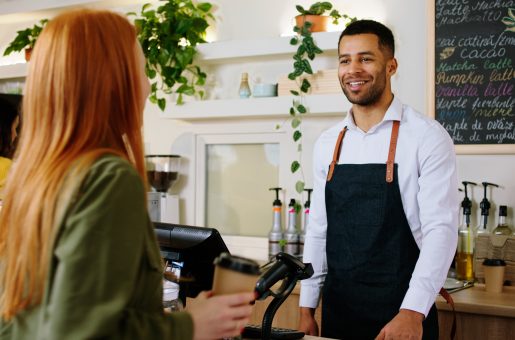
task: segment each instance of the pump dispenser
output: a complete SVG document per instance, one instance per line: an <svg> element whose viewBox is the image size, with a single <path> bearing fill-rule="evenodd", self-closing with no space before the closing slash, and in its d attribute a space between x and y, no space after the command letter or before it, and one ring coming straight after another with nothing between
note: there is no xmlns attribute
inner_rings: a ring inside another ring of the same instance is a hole
<svg viewBox="0 0 515 340"><path fill-rule="evenodd" d="M281 223L281 217L282 203L279 199L279 191L283 189L278 187L268 189L270 190L275 190L276 196L275 200L273 202L273 223L272 228L268 235L269 243L269 259L275 258L273 257L283 250L280 242L283 240L283 235Z"/></svg>
<svg viewBox="0 0 515 340"><path fill-rule="evenodd" d="M285 237L286 243L284 252L293 256L298 256L299 252L299 233L296 226L296 215L295 207L296 201L292 198L288 206L288 226L285 233Z"/></svg>
<svg viewBox="0 0 515 340"><path fill-rule="evenodd" d="M487 182L482 182L482 183L484 190L484 195L483 199L480 203L481 215L481 220L477 231L477 235L485 235L489 234L488 227L488 222L489 210L491 206L490 203L487 198L487 186L491 186L500 187L496 184Z"/></svg>
<svg viewBox="0 0 515 340"><path fill-rule="evenodd" d="M307 200L304 205L304 216L303 227L300 233L299 246L299 254L303 256L304 248L305 236L309 221L310 205L310 199L311 193L314 189L303 189L308 193L308 197Z"/></svg>
<svg viewBox="0 0 515 340"><path fill-rule="evenodd" d="M468 197L467 192L467 185L476 185L476 183L467 181L463 181L465 196L461 204L463 211L463 219L458 232L458 243L456 263L457 278L460 280L472 281L474 280L473 265L473 257L474 243L473 234L470 225L470 219L472 203Z"/></svg>

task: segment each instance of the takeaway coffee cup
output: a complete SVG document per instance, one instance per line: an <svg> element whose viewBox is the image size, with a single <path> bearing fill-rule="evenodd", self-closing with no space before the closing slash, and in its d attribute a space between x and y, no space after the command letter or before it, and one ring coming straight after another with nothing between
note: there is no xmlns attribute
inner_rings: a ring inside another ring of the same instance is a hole
<svg viewBox="0 0 515 340"><path fill-rule="evenodd" d="M252 260L236 256L232 256L227 253L223 253L214 261L215 267L212 291L213 291L213 295L218 295L245 292L253 292L260 273L259 267L258 263Z"/></svg>
<svg viewBox="0 0 515 340"><path fill-rule="evenodd" d="M500 259L485 259L483 263L483 267L485 278L485 288L487 292L499 293L502 292L503 285L504 281L504 275L506 263Z"/></svg>

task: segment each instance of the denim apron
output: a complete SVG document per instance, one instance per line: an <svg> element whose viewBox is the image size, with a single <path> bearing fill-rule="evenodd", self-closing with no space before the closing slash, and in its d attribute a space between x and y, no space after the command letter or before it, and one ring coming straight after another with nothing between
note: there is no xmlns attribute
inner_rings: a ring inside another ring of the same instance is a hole
<svg viewBox="0 0 515 340"><path fill-rule="evenodd" d="M397 171L398 165L394 163L399 126L400 121L393 121L387 164L338 164L341 147L347 126L341 131L337 141L325 188L325 197L327 217L327 233L326 246L328 270L323 290L322 319L322 337L342 339L374 339L383 327L397 315L406 292L419 255L419 249L414 239L404 211L399 188ZM438 339L438 322L436 309L434 304L423 324L423 339Z"/></svg>

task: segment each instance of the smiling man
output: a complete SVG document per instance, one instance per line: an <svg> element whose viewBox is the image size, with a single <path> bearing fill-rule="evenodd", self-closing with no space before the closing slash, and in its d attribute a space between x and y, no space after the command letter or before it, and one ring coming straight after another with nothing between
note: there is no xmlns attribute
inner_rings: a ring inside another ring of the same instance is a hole
<svg viewBox="0 0 515 340"><path fill-rule="evenodd" d="M304 250L304 262L311 262L316 272L311 279L302 281L300 304L301 308L300 329L308 334L318 335L318 326L314 319L315 309L322 293L322 336L341 339L438 339L438 320L434 301L443 284L456 248L458 217L457 181L453 143L446 131L435 121L417 112L394 96L391 87L391 78L397 71L393 34L385 25L371 20L360 20L349 25L339 37L339 79L344 94L353 105L347 117L340 123L326 131L319 137L314 148L314 190Z"/></svg>

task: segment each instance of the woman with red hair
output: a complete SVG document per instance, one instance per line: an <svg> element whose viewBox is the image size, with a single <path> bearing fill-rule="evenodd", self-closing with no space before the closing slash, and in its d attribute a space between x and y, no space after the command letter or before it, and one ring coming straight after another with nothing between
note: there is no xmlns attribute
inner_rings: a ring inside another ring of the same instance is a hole
<svg viewBox="0 0 515 340"><path fill-rule="evenodd" d="M190 339L213 339L238 335L250 316L253 293L208 297L205 292L198 298L199 302L188 312L165 314L162 307L162 263L153 228L146 209L146 181L142 137L143 107L150 88L144 72L144 57L136 38L135 29L123 16L107 11L79 10L60 15L49 22L39 37L30 61L23 103L24 124L12 169L15 174L6 185L3 209L0 214L0 335L1 339Z"/></svg>

